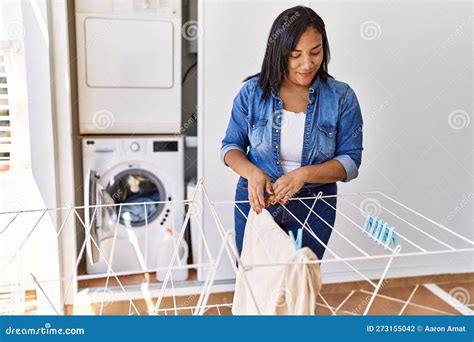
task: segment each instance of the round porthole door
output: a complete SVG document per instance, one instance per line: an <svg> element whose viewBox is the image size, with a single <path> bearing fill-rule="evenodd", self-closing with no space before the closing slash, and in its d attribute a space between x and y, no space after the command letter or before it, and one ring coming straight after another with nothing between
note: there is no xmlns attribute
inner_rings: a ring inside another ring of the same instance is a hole
<svg viewBox="0 0 474 342"><path fill-rule="evenodd" d="M147 202L157 202L166 200L166 193L163 183L153 174L147 170L130 168L119 173L111 178L106 186L105 190L113 201L117 204L123 203L125 205L115 207L116 214L119 215L119 220L122 225L129 227L139 227L150 223L158 217L164 208L164 203L157 203L137 204Z"/></svg>

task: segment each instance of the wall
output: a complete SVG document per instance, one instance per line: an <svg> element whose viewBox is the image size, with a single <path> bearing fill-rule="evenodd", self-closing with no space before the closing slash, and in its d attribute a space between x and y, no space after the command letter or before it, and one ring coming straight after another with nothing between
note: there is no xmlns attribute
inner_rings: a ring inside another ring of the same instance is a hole
<svg viewBox="0 0 474 342"><path fill-rule="evenodd" d="M309 5L325 20L332 56L328 71L336 78L350 84L359 98L364 118L364 155L359 177L350 183L339 185L339 194L348 194L376 190L384 193L472 240L472 128L469 124L472 107L472 57L466 52L472 42L472 16L469 2L452 4L438 3L381 2L329 1L294 2L288 1L200 1L200 17L203 33L200 43L199 105L200 129L199 174L204 176L212 201L233 200L237 176L219 161L219 149L229 117L233 98L238 91L245 77L259 70L269 29L275 17L283 10L295 4ZM451 245L466 246L441 228L379 195L370 195L378 213L410 238L421 242L426 249L445 247L409 225L405 221ZM472 253L457 257L440 255L420 258L407 258L396 261L389 276L399 276L472 271ZM371 253L381 251L349 221L339 214L334 227ZM341 200L337 209L361 226L365 217L356 208L368 204L360 197L352 197L355 208ZM354 280L355 275L344 265L324 265L326 281ZM333 234L329 247L343 256L357 255L342 239ZM379 262L353 263L368 276L376 277L385 263ZM232 209L228 207L220 210L224 228L233 229ZM203 225L212 232L213 221L209 212L205 212ZM228 263L217 276L224 278L233 274ZM412 245L402 240L405 251L417 250ZM383 208L398 214L398 219ZM210 239L219 241L215 233Z"/></svg>
<svg viewBox="0 0 474 342"><path fill-rule="evenodd" d="M25 55L29 116L31 161L33 173L46 205L53 208L57 206L57 187L55 182L57 175L55 156L55 143L53 127L54 127L53 118L51 114L53 110L51 90L50 45L50 40L48 30L48 9L45 1L37 2L22 2L23 21L25 32Z"/></svg>
<svg viewBox="0 0 474 342"><path fill-rule="evenodd" d="M14 11L19 16L10 16L11 12L7 13L6 25L17 30L18 34L16 57L24 55L24 60L15 59L15 70L19 70L21 75L14 75L17 80L25 76L22 84L17 89L14 81L11 85L13 92L20 90L26 85L26 92L20 96L11 98L11 106L27 113L20 119L24 129L15 133L22 133L21 140L30 142L31 155L23 158L31 160L31 169L18 167L2 175L0 185L0 198L4 211L27 211L18 214L8 226L3 225L8 214L1 215L2 226L9 229L3 231L0 248L6 257L2 258L2 264L7 262L6 281L11 280L9 276L18 277L15 284L21 291L35 289L38 297L36 305L38 314L58 314L61 310L59 249L57 235L58 216L55 210L46 211L45 208L56 208L58 204L56 157L53 113L54 109L51 87L52 82L50 63L49 9L46 1L12 3L8 6L17 6Z"/></svg>

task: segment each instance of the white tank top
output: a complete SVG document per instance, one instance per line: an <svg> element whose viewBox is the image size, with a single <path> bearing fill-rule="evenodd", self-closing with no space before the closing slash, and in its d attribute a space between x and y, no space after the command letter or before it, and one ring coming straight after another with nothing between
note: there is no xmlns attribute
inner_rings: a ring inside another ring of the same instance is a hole
<svg viewBox="0 0 474 342"><path fill-rule="evenodd" d="M301 167L301 158L303 146L304 129L306 116L304 112L296 113L282 109L281 133L280 160L283 170L285 174L297 168Z"/></svg>

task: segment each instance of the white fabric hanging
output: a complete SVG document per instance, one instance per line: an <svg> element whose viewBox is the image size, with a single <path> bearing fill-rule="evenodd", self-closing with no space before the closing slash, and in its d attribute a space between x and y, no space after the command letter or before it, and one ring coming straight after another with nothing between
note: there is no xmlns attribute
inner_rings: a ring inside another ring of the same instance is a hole
<svg viewBox="0 0 474 342"><path fill-rule="evenodd" d="M242 267L240 266L237 273L232 311L233 315L254 315L258 314L255 304L259 306L260 314L267 315L315 315L316 299L322 284L319 263L306 264L302 264L256 267L250 270L244 271L256 302L252 298L251 293L244 280ZM243 265L303 261L303 262L318 260L314 252L307 247L296 250L293 240L289 236L273 219L272 215L265 209L258 215L251 209L246 223L241 260Z"/></svg>

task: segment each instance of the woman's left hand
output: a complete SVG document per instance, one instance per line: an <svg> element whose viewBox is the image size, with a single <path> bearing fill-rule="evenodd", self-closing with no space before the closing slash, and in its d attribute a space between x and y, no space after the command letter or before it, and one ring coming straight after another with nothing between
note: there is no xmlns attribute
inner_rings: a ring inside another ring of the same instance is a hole
<svg viewBox="0 0 474 342"><path fill-rule="evenodd" d="M296 193L302 188L305 182L305 178L303 170L300 167L284 175L277 180L273 185L274 195L271 200L271 204L275 204L277 202L284 204Z"/></svg>

